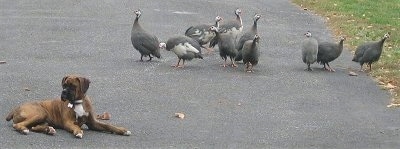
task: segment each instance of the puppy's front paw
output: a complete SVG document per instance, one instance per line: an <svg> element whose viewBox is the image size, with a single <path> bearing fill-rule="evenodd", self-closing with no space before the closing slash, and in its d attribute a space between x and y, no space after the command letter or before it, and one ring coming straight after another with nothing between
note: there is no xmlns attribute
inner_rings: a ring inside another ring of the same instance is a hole
<svg viewBox="0 0 400 149"><path fill-rule="evenodd" d="M21 131L21 133L27 135L29 132L29 130L27 129L25 129Z"/></svg>
<svg viewBox="0 0 400 149"><path fill-rule="evenodd" d="M52 127L48 127L47 134L52 135L56 134L56 130Z"/></svg>
<svg viewBox="0 0 400 149"><path fill-rule="evenodd" d="M123 135L126 136L130 136L131 135L131 131L126 131L126 133L125 131Z"/></svg>
<svg viewBox="0 0 400 149"><path fill-rule="evenodd" d="M75 135L77 138L82 139L83 135L82 133L79 133Z"/></svg>
<svg viewBox="0 0 400 149"><path fill-rule="evenodd" d="M83 136L83 131L81 130L76 133L73 133L76 135L74 136L81 139Z"/></svg>

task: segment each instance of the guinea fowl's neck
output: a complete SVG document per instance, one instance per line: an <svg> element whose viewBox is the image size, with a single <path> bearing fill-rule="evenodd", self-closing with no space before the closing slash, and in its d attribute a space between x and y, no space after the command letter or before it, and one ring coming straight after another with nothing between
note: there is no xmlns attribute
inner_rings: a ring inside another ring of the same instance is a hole
<svg viewBox="0 0 400 149"><path fill-rule="evenodd" d="M344 40L340 40L339 45L339 50L342 51L343 50L343 46Z"/></svg>
<svg viewBox="0 0 400 149"><path fill-rule="evenodd" d="M139 17L136 17L134 23L133 24L133 28L141 28L140 24L139 23Z"/></svg>
<svg viewBox="0 0 400 149"><path fill-rule="evenodd" d="M236 19L240 24L241 27L242 25L242 20L240 16L240 15L237 14L236 17L237 15Z"/></svg>
<svg viewBox="0 0 400 149"><path fill-rule="evenodd" d="M215 39L219 40L220 38L220 33L219 32L214 30L213 32L215 33Z"/></svg>
<svg viewBox="0 0 400 149"><path fill-rule="evenodd" d="M255 49L256 46L258 41L256 40L258 39L253 39L252 46L251 44L251 49Z"/></svg>
<svg viewBox="0 0 400 149"><path fill-rule="evenodd" d="M139 23L139 17L136 17L134 21L134 24L132 25L136 26L140 26Z"/></svg>
<svg viewBox="0 0 400 149"><path fill-rule="evenodd" d="M218 29L219 25L219 21L218 19L215 23L215 25Z"/></svg>
<svg viewBox="0 0 400 149"><path fill-rule="evenodd" d="M381 45L383 45L383 44L387 38L383 38L380 42Z"/></svg>
<svg viewBox="0 0 400 149"><path fill-rule="evenodd" d="M257 31L257 21L259 20L254 20L254 21L253 25L251 29L256 33Z"/></svg>
<svg viewBox="0 0 400 149"><path fill-rule="evenodd" d="M377 49L381 51L382 51L382 48L384 43L387 38L384 37L383 39L378 42L380 43L378 43L380 48Z"/></svg>

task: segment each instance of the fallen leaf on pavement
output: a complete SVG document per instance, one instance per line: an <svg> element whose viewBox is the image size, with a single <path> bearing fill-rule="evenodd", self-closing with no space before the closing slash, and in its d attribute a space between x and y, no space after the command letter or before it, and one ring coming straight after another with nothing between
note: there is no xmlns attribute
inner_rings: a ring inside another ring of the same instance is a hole
<svg viewBox="0 0 400 149"><path fill-rule="evenodd" d="M175 117L182 119L184 119L185 115L182 113L175 113Z"/></svg>
<svg viewBox="0 0 400 149"><path fill-rule="evenodd" d="M358 76L358 74L352 71L350 71L349 74L351 76Z"/></svg>
<svg viewBox="0 0 400 149"><path fill-rule="evenodd" d="M103 112L105 113L96 116L97 119L106 120L110 120L111 116L111 114L107 112Z"/></svg>

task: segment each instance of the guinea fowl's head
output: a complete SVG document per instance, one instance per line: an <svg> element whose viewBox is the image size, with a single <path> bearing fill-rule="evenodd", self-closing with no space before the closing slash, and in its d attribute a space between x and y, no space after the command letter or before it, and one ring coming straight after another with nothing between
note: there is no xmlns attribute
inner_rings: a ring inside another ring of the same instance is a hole
<svg viewBox="0 0 400 149"><path fill-rule="evenodd" d="M304 34L306 37L312 37L311 33L312 32L308 31Z"/></svg>
<svg viewBox="0 0 400 149"><path fill-rule="evenodd" d="M255 14L254 19L253 17L254 21L258 21L260 19L261 15L259 14Z"/></svg>
<svg viewBox="0 0 400 149"><path fill-rule="evenodd" d="M216 16L215 21L218 22L222 20L223 20L223 18L219 16Z"/></svg>
<svg viewBox="0 0 400 149"><path fill-rule="evenodd" d="M384 39L386 39L390 38L390 32L389 32L384 35Z"/></svg>
<svg viewBox="0 0 400 149"><path fill-rule="evenodd" d="M260 37L257 33L254 37L254 41L257 42L259 42Z"/></svg>
<svg viewBox="0 0 400 149"><path fill-rule="evenodd" d="M141 15L141 10L139 9L137 10L134 11L134 12L137 18L139 18Z"/></svg>
<svg viewBox="0 0 400 149"><path fill-rule="evenodd" d="M218 27L212 26L209 28L209 30L214 32L218 32Z"/></svg>
<svg viewBox="0 0 400 149"><path fill-rule="evenodd" d="M342 36L338 39L340 39L340 41L345 41L346 39L346 37Z"/></svg>
<svg viewBox="0 0 400 149"><path fill-rule="evenodd" d="M237 8L235 11L235 15L238 16L240 16L241 12L242 13L241 9Z"/></svg>

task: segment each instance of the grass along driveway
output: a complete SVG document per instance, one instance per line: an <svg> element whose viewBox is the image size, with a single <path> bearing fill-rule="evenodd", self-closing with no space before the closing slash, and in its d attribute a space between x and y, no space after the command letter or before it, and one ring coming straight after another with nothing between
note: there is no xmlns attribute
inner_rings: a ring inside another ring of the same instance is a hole
<svg viewBox="0 0 400 149"><path fill-rule="evenodd" d="M294 0L292 1L306 10L310 10L326 18L328 26L333 30L335 35L338 36L344 35L347 39L345 43L348 48L354 51L358 45L368 41L377 41L381 39L386 32L390 32L390 38L385 43L381 57L379 61L373 64L373 70L369 73L376 78L378 84L382 86L383 89L387 89L393 94L393 104L400 104L400 91L399 87L400 83L400 37L399 33L400 27L400 0Z"/></svg>

